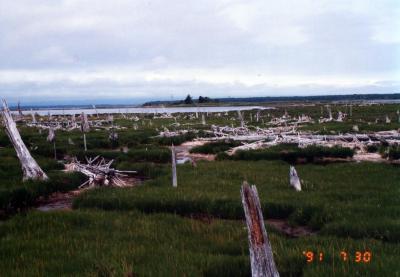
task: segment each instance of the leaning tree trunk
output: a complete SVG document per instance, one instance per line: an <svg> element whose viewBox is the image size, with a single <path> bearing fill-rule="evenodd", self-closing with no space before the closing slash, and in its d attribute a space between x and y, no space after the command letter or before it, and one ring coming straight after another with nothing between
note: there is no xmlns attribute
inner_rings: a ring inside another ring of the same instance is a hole
<svg viewBox="0 0 400 277"><path fill-rule="evenodd" d="M274 261L271 247L265 227L260 202L257 190L254 185L250 187L247 182L243 182L241 190L242 203L244 208L248 232L249 246L251 267L252 277L280 277Z"/></svg>
<svg viewBox="0 0 400 277"><path fill-rule="evenodd" d="M44 180L48 179L47 175L44 172L33 158L24 143L21 137L14 121L11 115L6 102L3 98L3 110L2 114L7 133L16 151L18 157L20 161L23 173L23 180L34 179Z"/></svg>

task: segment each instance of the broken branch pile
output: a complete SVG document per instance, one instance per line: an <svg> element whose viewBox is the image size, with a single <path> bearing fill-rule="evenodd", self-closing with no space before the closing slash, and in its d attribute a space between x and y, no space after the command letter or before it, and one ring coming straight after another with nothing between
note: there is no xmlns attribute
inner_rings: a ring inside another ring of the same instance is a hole
<svg viewBox="0 0 400 277"><path fill-rule="evenodd" d="M98 156L93 159L86 158L88 164L82 164L75 158L70 164L66 165L67 170L80 172L90 178L78 188L82 188L86 186L90 187L103 186L108 186L125 187L133 185L128 182L129 174L134 174L138 172L134 171L122 171L114 169L110 167L113 162L113 160L106 162L106 160Z"/></svg>

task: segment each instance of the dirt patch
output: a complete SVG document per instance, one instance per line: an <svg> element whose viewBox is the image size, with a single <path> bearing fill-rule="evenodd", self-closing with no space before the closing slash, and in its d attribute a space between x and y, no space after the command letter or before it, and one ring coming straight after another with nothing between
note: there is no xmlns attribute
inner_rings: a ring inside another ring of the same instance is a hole
<svg viewBox="0 0 400 277"><path fill-rule="evenodd" d="M267 219L266 221L269 226L271 226L280 232L288 236L298 238L296 237L301 237L305 236L314 235L316 234L316 232L312 230L312 229L306 226L290 226L286 220L280 219Z"/></svg>
<svg viewBox="0 0 400 277"><path fill-rule="evenodd" d="M72 208L72 203L74 198L84 191L85 190L76 190L64 193L57 192L52 194L47 198L39 198L36 205L36 209L42 211L64 210L71 210Z"/></svg>
<svg viewBox="0 0 400 277"><path fill-rule="evenodd" d="M190 149L194 147L203 145L209 142L210 141L198 141L194 140L196 141L190 141L183 143L180 145L175 147L177 158L178 163L183 163L186 161L195 161L204 160L211 161L215 160L215 155L211 154L190 153Z"/></svg>
<svg viewBox="0 0 400 277"><path fill-rule="evenodd" d="M381 157L382 156L378 153L358 153L360 154L355 154L353 157L354 160L357 161L362 162L360 161L378 162L387 162L387 160Z"/></svg>
<svg viewBox="0 0 400 277"><path fill-rule="evenodd" d="M84 188L63 193L59 192L54 193L50 195L50 196L46 198L42 197L37 200L35 207L38 210L42 211L67 210L72 210L72 203L74 199L79 195L85 191L91 188ZM141 185L143 178L136 178L130 177L123 180L134 186Z"/></svg>

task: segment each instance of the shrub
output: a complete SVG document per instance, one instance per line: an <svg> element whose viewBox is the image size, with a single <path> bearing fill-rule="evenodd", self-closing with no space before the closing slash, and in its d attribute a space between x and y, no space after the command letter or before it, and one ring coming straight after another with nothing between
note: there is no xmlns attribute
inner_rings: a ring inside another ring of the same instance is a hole
<svg viewBox="0 0 400 277"><path fill-rule="evenodd" d="M327 147L317 146L312 145L305 148L294 148L290 144L287 149L282 149L282 146L278 147L273 147L265 149L257 150L246 150L248 151L241 150L237 151L234 155L231 156L231 159L238 160L283 160L292 163L294 163L300 159L303 159L308 162L313 162L323 158L348 158L354 156L354 150L337 146L331 148ZM221 156L217 157L220 159L226 158L226 156Z"/></svg>
<svg viewBox="0 0 400 277"><path fill-rule="evenodd" d="M171 153L169 149L167 148L151 148L149 149L132 149L128 151L127 155L130 161L137 162L155 162L162 163L169 162L171 159Z"/></svg>
<svg viewBox="0 0 400 277"><path fill-rule="evenodd" d="M226 151L233 147L235 147L241 145L241 143L236 141L230 140L226 140L228 141L222 141L209 143L199 146L197 146L191 149L190 152L193 153L211 154L215 154Z"/></svg>
<svg viewBox="0 0 400 277"><path fill-rule="evenodd" d="M196 138L196 134L191 132L189 132L181 135L169 137L158 137L153 139L159 144L162 145L170 145L174 144L175 145L179 145L187 141L194 140L192 139Z"/></svg>

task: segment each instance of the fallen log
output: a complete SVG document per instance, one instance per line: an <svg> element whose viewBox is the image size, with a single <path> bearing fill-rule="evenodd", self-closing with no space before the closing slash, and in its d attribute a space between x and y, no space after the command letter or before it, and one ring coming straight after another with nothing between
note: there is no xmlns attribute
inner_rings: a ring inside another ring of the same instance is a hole
<svg viewBox="0 0 400 277"><path fill-rule="evenodd" d="M99 186L108 186L125 187L132 186L125 179L131 174L136 174L136 171L123 171L114 169L110 167L113 162L113 160L107 162L104 158L98 156L93 159L86 159L88 164L82 164L75 158L71 163L66 165L66 169L70 171L75 171L80 172L90 178L78 188L82 188L88 186L89 188Z"/></svg>
<svg viewBox="0 0 400 277"><path fill-rule="evenodd" d="M256 186L249 186L247 182L243 182L241 192L242 202L245 214L248 232L249 248L250 253L251 271L253 277L278 277L279 275L274 261L271 247L265 227L259 198Z"/></svg>
<svg viewBox="0 0 400 277"><path fill-rule="evenodd" d="M6 128L7 135L8 135L16 151L18 157L20 161L23 173L23 181L31 179L45 180L49 178L48 177L33 158L30 153L23 141L12 117L9 109L5 100L3 98L3 109L2 113L4 124Z"/></svg>

